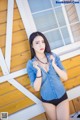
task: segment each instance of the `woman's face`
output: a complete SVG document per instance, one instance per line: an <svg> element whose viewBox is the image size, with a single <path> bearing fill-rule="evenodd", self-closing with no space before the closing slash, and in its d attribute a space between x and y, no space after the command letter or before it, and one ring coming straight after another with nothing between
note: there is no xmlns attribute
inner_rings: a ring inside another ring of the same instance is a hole
<svg viewBox="0 0 80 120"><path fill-rule="evenodd" d="M45 49L45 44L44 39L40 36L38 36L34 38L32 46L36 54L37 53L44 53Z"/></svg>

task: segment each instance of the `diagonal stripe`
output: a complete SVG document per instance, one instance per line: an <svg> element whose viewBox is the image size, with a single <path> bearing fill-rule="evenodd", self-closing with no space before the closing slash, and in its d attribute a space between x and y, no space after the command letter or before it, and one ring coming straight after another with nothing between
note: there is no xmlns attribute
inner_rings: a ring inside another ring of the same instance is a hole
<svg viewBox="0 0 80 120"><path fill-rule="evenodd" d="M7 75L8 73L7 66L5 62L4 63L4 58L0 47L0 65L2 69L4 75ZM6 67L5 68L5 66L6 66Z"/></svg>
<svg viewBox="0 0 80 120"><path fill-rule="evenodd" d="M16 113L9 116L9 119L11 120L15 119L13 120L28 120L34 117L35 116L36 116L43 113L44 111L44 110L41 105L34 105L30 107L29 107L17 112Z"/></svg>
<svg viewBox="0 0 80 120"><path fill-rule="evenodd" d="M7 75L3 76L0 77L0 83L7 81L5 80L9 80L13 78L14 78L27 74L26 68L24 69L22 69L14 72ZM4 69L4 68L3 67L3 69Z"/></svg>
<svg viewBox="0 0 80 120"><path fill-rule="evenodd" d="M8 71L10 71L10 67L11 55L11 49L12 45L11 47L12 41L12 32L13 18L13 14L14 4L14 0L8 0L8 7L7 20L6 34L6 44L5 55L5 59L8 69Z"/></svg>
<svg viewBox="0 0 80 120"><path fill-rule="evenodd" d="M30 92L19 83L14 79L9 79L11 80L6 80L10 83L20 91L26 96L28 97L36 103L39 104L40 103L41 105L41 102L35 95ZM5 68L3 69L2 70L4 75L6 74L4 73L9 74L8 70L6 66L4 58L2 54L2 51L0 49L0 58L1 62L0 60L1 68ZM4 72L4 70L5 70L5 71Z"/></svg>
<svg viewBox="0 0 80 120"><path fill-rule="evenodd" d="M16 0L17 5L22 19L25 29L27 35L29 38L30 33L31 33L37 30L35 25L33 21L33 18L31 14L29 6L27 0ZM27 10L28 7L28 12ZM32 26L33 26L33 27L32 28Z"/></svg>

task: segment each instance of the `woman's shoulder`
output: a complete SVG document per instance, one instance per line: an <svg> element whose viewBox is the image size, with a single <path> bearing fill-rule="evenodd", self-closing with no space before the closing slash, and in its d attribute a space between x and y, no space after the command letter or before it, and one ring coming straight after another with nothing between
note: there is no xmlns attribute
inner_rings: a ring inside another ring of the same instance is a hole
<svg viewBox="0 0 80 120"><path fill-rule="evenodd" d="M32 63L31 59L27 61L26 66L26 67L30 67Z"/></svg>
<svg viewBox="0 0 80 120"><path fill-rule="evenodd" d="M53 52L50 53L46 53L46 55L50 57L50 55L53 55L55 58L59 56L55 53Z"/></svg>
<svg viewBox="0 0 80 120"><path fill-rule="evenodd" d="M29 59L26 64L26 67L32 67L33 65L33 61L36 59L34 58L30 59Z"/></svg>

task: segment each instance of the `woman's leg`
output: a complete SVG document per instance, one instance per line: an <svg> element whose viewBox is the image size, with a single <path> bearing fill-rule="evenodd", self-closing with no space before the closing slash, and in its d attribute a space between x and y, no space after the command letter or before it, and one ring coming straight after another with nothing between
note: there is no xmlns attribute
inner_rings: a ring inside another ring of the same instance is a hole
<svg viewBox="0 0 80 120"><path fill-rule="evenodd" d="M69 100L67 100L69 99L65 100L58 104L56 108L57 116L57 120L70 120L69 116L70 118L69 113Z"/></svg>
<svg viewBox="0 0 80 120"><path fill-rule="evenodd" d="M42 104L49 119L50 120L57 120L56 117L56 108L53 104L47 103L42 102Z"/></svg>

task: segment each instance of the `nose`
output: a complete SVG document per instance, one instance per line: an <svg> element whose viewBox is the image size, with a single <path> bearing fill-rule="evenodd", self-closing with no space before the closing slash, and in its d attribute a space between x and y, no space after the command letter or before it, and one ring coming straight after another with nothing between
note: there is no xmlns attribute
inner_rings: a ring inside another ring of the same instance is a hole
<svg viewBox="0 0 80 120"><path fill-rule="evenodd" d="M40 47L43 47L43 43L40 43Z"/></svg>

